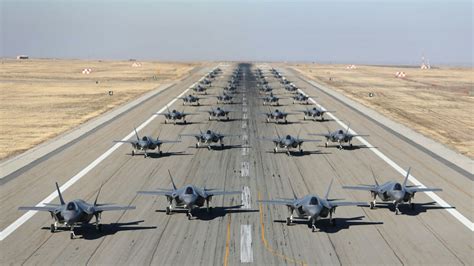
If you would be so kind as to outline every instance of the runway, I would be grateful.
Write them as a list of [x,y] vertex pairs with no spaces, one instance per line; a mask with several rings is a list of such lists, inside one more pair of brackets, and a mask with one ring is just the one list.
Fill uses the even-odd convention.
[[[311,193],[323,195],[330,182],[334,179],[330,197],[354,201],[370,201],[370,194],[359,191],[342,190],[341,185],[372,184],[371,167],[378,176],[379,182],[395,179],[403,182],[402,175],[359,141],[354,141],[355,149],[338,150],[335,145],[325,148],[323,142],[303,144],[304,154],[273,153],[273,144],[257,138],[300,133],[302,138],[319,139],[307,133],[324,133],[341,127],[336,121],[303,121],[303,114],[288,116],[289,124],[266,123],[261,113],[270,110],[260,101],[253,70],[257,65],[241,64],[244,73],[236,103],[227,105],[233,112],[229,121],[209,121],[206,113],[198,112],[217,106],[215,97],[226,84],[236,64],[220,65],[223,70],[199,107],[183,106],[181,100],[174,101],[170,108],[198,114],[188,117],[189,125],[164,124],[164,116],[149,120],[153,113],[163,108],[208,72],[212,67],[204,67],[186,79],[55,154],[36,164],[2,185],[0,194],[2,215],[0,226],[2,232],[25,213],[16,209],[20,206],[36,205],[54,191],[54,181],[63,184],[82,171],[99,157],[101,161],[85,173],[63,193],[65,200],[79,198],[92,202],[99,188],[104,183],[98,202],[137,206],[137,210],[103,213],[104,233],[96,232],[93,226],[76,229],[78,239],[70,240],[68,232],[50,233],[49,226],[52,220],[48,213],[37,213],[13,231],[0,242],[0,264],[50,264],[217,265],[253,264],[257,265],[372,264],[473,264],[473,232],[424,193],[416,194],[415,203],[425,203],[412,210],[405,206],[400,207],[401,215],[397,215],[389,208],[338,207],[335,215],[337,226],[331,227],[324,218],[317,223],[319,231],[312,233],[306,224],[286,225],[287,207],[260,205],[257,199],[291,198],[293,191],[299,196]],[[442,163],[428,153],[321,91],[287,68],[282,67],[277,69],[325,108],[336,111],[333,115],[349,124],[357,133],[371,135],[365,139],[379,151],[403,168],[412,167],[412,174],[426,186],[443,188],[437,195],[470,221],[474,219],[472,204],[472,179]],[[212,203],[213,213],[197,212],[196,219],[188,220],[184,213],[165,214],[166,198],[137,195],[136,191],[171,187],[167,169],[172,172],[177,186],[188,184],[228,190],[242,190],[242,195],[214,197]],[[138,133],[175,141],[179,134],[197,133],[201,130],[211,129],[226,134],[236,134],[240,137],[224,138],[225,149],[195,148],[194,138],[182,138],[180,143],[163,145],[163,155],[131,156],[131,146],[124,144],[102,157],[115,144],[111,141],[122,139],[149,119],[147,124]],[[260,65],[277,95],[290,96],[268,72],[269,65]],[[306,108],[286,98],[279,107],[287,112]]]

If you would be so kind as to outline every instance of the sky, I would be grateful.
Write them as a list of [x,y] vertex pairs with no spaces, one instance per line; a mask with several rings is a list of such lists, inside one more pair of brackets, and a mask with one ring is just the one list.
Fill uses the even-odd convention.
[[299,61],[329,63],[420,64],[423,55],[434,65],[456,65],[473,66],[473,5],[471,0],[397,0],[364,0],[360,1],[340,0],[311,1],[307,0],[241,0],[236,0],[114,1],[71,1],[48,0],[40,1],[0,0],[0,45],[1,57],[14,57],[22,53],[35,58],[121,59],[184,61],[216,60],[249,61]]

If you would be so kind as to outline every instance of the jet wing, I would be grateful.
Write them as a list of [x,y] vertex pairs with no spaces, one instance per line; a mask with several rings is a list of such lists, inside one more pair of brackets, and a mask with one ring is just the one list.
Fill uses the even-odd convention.
[[342,186],[343,189],[358,190],[371,191],[375,191],[373,192],[377,191],[377,186],[373,185],[368,185],[364,186]]
[[159,140],[160,143],[178,143],[182,141],[174,140],[176,141],[168,140]]
[[298,142],[320,142],[321,140],[306,139],[298,139]]
[[295,200],[286,200],[283,199],[279,200],[257,200],[257,202],[265,204],[275,205],[279,205],[294,206],[295,202]]
[[368,206],[367,202],[357,202],[339,201],[329,201],[329,203],[332,207],[345,206],[355,206],[364,207]]
[[317,133],[310,133],[307,135],[315,136],[319,136],[330,137],[330,135],[329,134]]
[[138,142],[134,140],[115,140],[112,142],[119,143],[126,143],[135,144]]
[[23,206],[18,208],[18,210],[38,211],[44,211],[53,212],[57,210],[60,205],[58,206]]
[[206,190],[206,193],[211,196],[223,195],[227,195],[240,194],[243,192],[241,191],[218,191],[210,190],[212,191]]
[[427,192],[442,191],[442,189],[440,188],[428,188],[412,187],[406,187],[406,191],[410,193],[411,194],[418,192]]
[[134,206],[122,206],[106,205],[102,205],[100,206],[94,206],[94,210],[95,212],[112,211],[129,210],[136,209],[136,207]]
[[152,195],[161,195],[171,197],[173,193],[171,190],[158,190],[154,191],[137,191],[137,194]]

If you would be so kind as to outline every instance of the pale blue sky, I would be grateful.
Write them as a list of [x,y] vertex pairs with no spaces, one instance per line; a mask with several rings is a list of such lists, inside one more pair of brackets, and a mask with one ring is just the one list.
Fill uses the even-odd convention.
[[423,52],[433,64],[472,65],[473,51],[472,2],[468,0],[444,1],[412,0],[348,1],[337,0],[319,1],[265,1],[261,0],[247,1],[193,1],[187,0],[169,1],[11,1],[0,0],[1,16],[1,57],[12,57],[18,54],[27,54],[33,57],[114,59],[136,58],[143,60],[260,60],[390,64],[419,64]]

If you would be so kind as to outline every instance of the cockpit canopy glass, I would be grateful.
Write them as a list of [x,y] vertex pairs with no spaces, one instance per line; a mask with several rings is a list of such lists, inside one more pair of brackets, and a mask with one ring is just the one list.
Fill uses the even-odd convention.
[[308,204],[313,205],[318,205],[318,199],[316,197],[312,197],[310,200],[310,203]]
[[193,188],[191,187],[187,187],[185,191],[185,194],[193,194],[194,192]]
[[396,183],[393,188],[394,190],[398,191],[402,190],[402,187],[400,183]]
[[76,208],[76,204],[75,206],[74,202],[69,202],[66,208],[68,209],[66,210],[75,210]]

